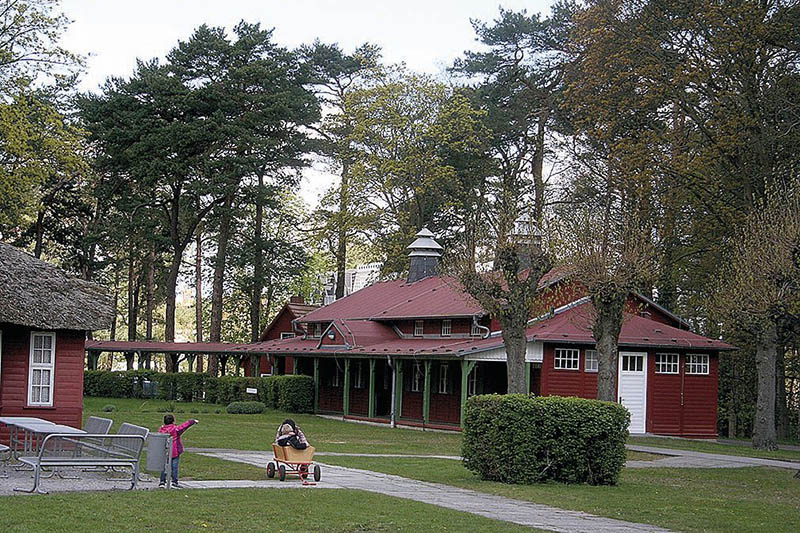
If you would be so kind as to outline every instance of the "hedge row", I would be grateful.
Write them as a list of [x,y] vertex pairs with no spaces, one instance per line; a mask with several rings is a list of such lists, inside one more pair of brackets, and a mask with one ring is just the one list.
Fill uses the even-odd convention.
[[527,484],[543,482],[550,480],[567,483],[616,484],[625,461],[625,446],[630,418],[628,411],[619,404],[578,398],[546,397],[531,397],[523,395],[483,395],[471,397],[466,404],[463,432],[463,456],[465,466],[485,479],[510,483]]
[[[181,401],[204,401],[209,403],[226,404],[239,401],[260,401],[270,408],[294,412],[313,412],[314,385],[312,376],[292,375],[261,377],[244,377],[224,376],[219,378],[199,373],[160,373],[148,370],[141,370],[116,372],[86,370],[84,376],[84,395],[100,397],[131,398],[146,398],[145,381],[158,384],[157,398]],[[257,389],[256,395],[247,392],[248,388]]]

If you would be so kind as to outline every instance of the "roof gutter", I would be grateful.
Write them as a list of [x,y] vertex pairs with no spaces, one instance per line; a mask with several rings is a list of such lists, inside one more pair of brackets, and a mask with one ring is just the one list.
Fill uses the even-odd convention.
[[472,317],[472,323],[475,328],[480,330],[484,330],[486,332],[480,336],[483,340],[489,337],[491,333],[490,327],[483,326],[478,323],[478,314],[474,314]]

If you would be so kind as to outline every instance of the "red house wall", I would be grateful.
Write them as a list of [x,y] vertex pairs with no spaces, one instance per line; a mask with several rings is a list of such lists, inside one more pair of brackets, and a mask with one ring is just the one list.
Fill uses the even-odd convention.
[[55,338],[55,367],[53,391],[53,407],[28,407],[27,402],[31,328],[2,324],[0,328],[2,332],[2,365],[0,391],[0,413],[5,416],[24,416],[41,418],[57,423],[79,428],[82,426],[83,386],[85,331],[57,330]]
[[[649,350],[647,360],[647,388],[646,431],[658,434],[692,437],[717,437],[718,356],[714,353],[709,356],[709,375],[685,375],[685,353],[679,354],[679,374],[655,374],[655,355],[659,350]],[[570,348],[570,346],[545,345],[539,384],[541,395],[573,396],[594,399],[597,393],[597,373],[585,371],[585,347],[580,347],[579,370],[555,370],[554,365],[554,352],[557,347]],[[683,392],[683,405],[681,405],[681,392]]]
[[431,422],[438,422],[456,424],[460,424],[460,394],[435,394],[431,393],[431,402],[429,415]]
[[577,348],[569,345],[560,346],[545,344],[543,354],[543,360],[539,384],[541,395],[573,396],[592,399],[596,398],[597,390],[597,374],[593,372],[584,372],[585,364],[585,351],[584,347],[579,347],[579,370],[570,370],[554,369],[554,356],[555,348]]
[[423,417],[423,392],[416,392],[404,391],[403,394],[401,410],[401,417],[410,419],[421,420]]
[[333,387],[320,385],[319,390],[319,410],[325,412],[343,412],[343,389],[340,387]]

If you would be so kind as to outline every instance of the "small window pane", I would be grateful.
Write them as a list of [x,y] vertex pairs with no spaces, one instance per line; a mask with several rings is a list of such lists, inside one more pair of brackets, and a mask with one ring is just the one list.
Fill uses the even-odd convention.
[[34,338],[34,348],[37,349],[41,349],[42,347],[42,336],[40,335],[35,335]]
[[423,329],[424,321],[420,320],[415,321],[413,336],[423,336]]
[[43,344],[43,348],[47,349],[48,351],[52,346],[52,339],[49,335],[47,336],[42,336]]
[[32,402],[35,403],[39,403],[41,402],[40,397],[41,399],[40,391],[40,387],[34,386],[32,389]]
[[49,387],[42,387],[41,390],[41,402],[44,403],[49,403]]
[[598,372],[598,352],[595,350],[585,350],[585,372]]
[[571,370],[579,370],[579,350],[575,349],[555,349],[555,359],[554,368],[556,369]]

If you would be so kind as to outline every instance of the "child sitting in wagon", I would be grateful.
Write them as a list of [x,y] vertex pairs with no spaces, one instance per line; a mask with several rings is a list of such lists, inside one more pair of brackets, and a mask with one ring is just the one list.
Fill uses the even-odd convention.
[[286,419],[278,428],[276,436],[276,443],[280,446],[290,446],[298,450],[305,450],[308,446],[308,442],[304,434],[292,419]]

